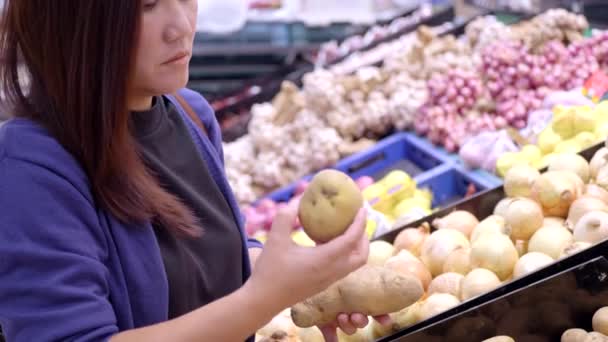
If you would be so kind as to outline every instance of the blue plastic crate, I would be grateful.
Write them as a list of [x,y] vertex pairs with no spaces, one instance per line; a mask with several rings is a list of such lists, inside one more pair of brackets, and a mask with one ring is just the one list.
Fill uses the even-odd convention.
[[[356,179],[362,176],[370,176],[377,181],[393,170],[402,170],[415,177],[444,164],[453,163],[447,154],[441,152],[433,146],[428,144],[409,133],[397,133],[380,141],[371,148],[348,157],[338,162],[333,168],[341,171]],[[281,202],[287,201],[292,198],[299,180],[283,188],[277,190],[264,197]],[[303,180],[311,180],[314,175],[307,175]]]
[[453,165],[446,164],[434,169],[415,178],[419,188],[426,188],[431,190],[433,194],[433,200],[432,204],[433,208],[443,208],[464,200],[472,185],[475,191],[468,195],[476,194],[494,188],[494,187],[471,176],[458,167]]

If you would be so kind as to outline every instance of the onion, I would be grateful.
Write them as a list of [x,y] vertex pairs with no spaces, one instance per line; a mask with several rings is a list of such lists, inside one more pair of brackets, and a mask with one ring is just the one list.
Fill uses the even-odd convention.
[[514,199],[512,198],[505,198],[498,202],[496,206],[495,207],[493,214],[499,216],[506,217],[507,209],[509,205]]
[[581,341],[584,342],[606,342],[608,341],[608,337],[607,336],[603,334],[598,332],[592,331],[593,332],[589,332],[584,340]]
[[259,335],[265,337],[269,337],[278,332],[284,332],[291,336],[296,335],[296,327],[291,318],[291,314],[288,308],[277,315],[269,322],[256,333]]
[[601,211],[592,211],[580,218],[574,229],[574,240],[578,242],[598,243],[608,238],[608,213]]
[[528,244],[528,252],[538,252],[543,253],[555,259],[559,258],[560,255],[564,248],[565,248],[573,243],[573,237],[571,232],[565,228],[549,226],[550,227],[544,227],[540,229],[533,235]]
[[604,147],[600,149],[599,149],[594,155],[589,164],[590,170],[590,175],[592,179],[596,179],[597,175],[598,175],[599,171],[603,166],[608,165],[608,148]]
[[588,182],[590,178],[590,167],[588,162],[581,156],[577,154],[571,153],[562,153],[564,154],[559,154],[549,162],[548,171],[569,171],[573,172],[579,176],[584,183]]
[[433,222],[433,226],[438,229],[452,229],[457,230],[464,234],[468,238],[471,234],[472,231],[479,222],[476,217],[467,211],[459,210],[453,212],[442,218],[436,219]]
[[453,272],[465,275],[471,270],[470,259],[470,254],[471,248],[459,247],[450,253],[446,259],[443,266],[443,273]]
[[603,189],[608,191],[608,166],[603,166],[598,172],[594,183]]
[[446,311],[459,305],[461,301],[456,297],[452,295],[444,293],[436,293],[429,296],[421,305],[418,310],[417,314],[419,321],[425,320]]
[[491,215],[485,219],[480,222],[474,229],[471,235],[471,242],[475,242],[482,234],[489,233],[500,233],[509,236],[511,233],[509,229],[506,225],[506,221],[504,217],[496,215]]
[[460,247],[470,247],[468,239],[459,231],[451,229],[442,229],[434,232],[426,239],[421,248],[421,259],[433,276],[437,276],[442,272],[445,261],[451,252]]
[[461,281],[465,277],[461,274],[450,272],[448,273],[444,273],[438,276],[432,280],[428,288],[428,294],[431,295],[435,293],[445,293],[450,294],[460,299],[461,285]]
[[587,333],[585,330],[577,328],[572,328],[574,329],[569,329],[564,332],[561,337],[561,342],[583,342],[587,335]]
[[548,171],[539,177],[534,184],[533,189],[533,197],[542,205],[543,209],[548,216],[566,217],[570,206],[576,199],[579,193],[577,185],[574,181],[575,177],[581,179],[570,171]]
[[515,342],[515,340],[509,336],[501,335],[502,336],[497,336],[487,339],[486,339],[481,342]]
[[488,292],[500,286],[501,284],[500,279],[492,272],[486,269],[478,268],[473,270],[468,274],[464,278],[461,285],[461,298],[463,301]]
[[318,327],[312,327],[308,328],[298,328],[298,336],[301,342],[325,342],[325,340],[322,333]]
[[508,197],[530,197],[532,186],[537,178],[540,177],[539,171],[531,166],[526,164],[517,164],[507,171],[504,180],[504,191]]
[[566,223],[565,219],[558,217],[554,217],[548,216],[543,219],[543,227],[552,226],[566,228],[565,221]]
[[513,274],[514,278],[518,278],[526,275],[544,267],[552,263],[553,259],[549,256],[545,254],[538,252],[530,252],[521,257],[516,264],[514,270]]
[[600,333],[605,334],[603,335],[608,335],[608,306],[607,308],[606,306],[599,309],[595,312],[593,316],[592,321],[593,330]]
[[587,242],[573,242],[573,243],[567,246],[562,250],[560,254],[560,258],[562,258],[575,254],[584,250],[592,246],[592,244]]
[[416,256],[420,256],[420,249],[422,245],[428,236],[430,232],[429,224],[425,222],[418,228],[407,228],[400,232],[395,239],[393,244],[396,252],[403,250],[407,250]]
[[510,276],[519,257],[518,253],[510,238],[506,235],[494,233],[488,233],[479,237],[472,245],[470,259],[472,268],[484,268],[490,270],[499,277],[499,279],[504,280]]
[[518,197],[509,203],[507,208],[505,217],[507,226],[511,231],[511,238],[515,240],[528,240],[537,230],[541,228],[543,221],[543,216],[541,207],[535,201],[522,197]]
[[422,262],[418,259],[414,257],[405,250],[402,251],[387,260],[384,266],[389,269],[405,275],[412,275],[420,280],[425,290],[427,289],[432,279],[431,274]]
[[608,191],[605,190],[601,187],[595,184],[587,184],[585,188],[584,195],[586,197],[590,197],[597,198],[601,200],[605,203],[608,204]]
[[608,211],[608,205],[601,200],[596,198],[590,197],[581,197],[572,203],[570,207],[567,220],[566,225],[568,229],[573,230],[577,223],[580,219],[585,214],[592,211]]
[[394,249],[393,245],[385,241],[378,240],[370,243],[369,246],[369,252],[367,264],[374,266],[383,266],[386,262],[394,253]]
[[515,243],[515,247],[518,253],[519,258],[520,257],[528,253],[528,244],[529,242],[525,240],[516,240]]

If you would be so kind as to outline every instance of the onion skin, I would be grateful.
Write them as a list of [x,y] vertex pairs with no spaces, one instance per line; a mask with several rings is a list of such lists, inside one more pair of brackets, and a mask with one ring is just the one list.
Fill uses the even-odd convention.
[[574,240],[578,242],[587,242],[593,244],[598,243],[608,238],[608,213],[601,211],[593,211],[584,215],[578,222],[574,229]]
[[542,253],[536,252],[530,252],[520,258],[516,264],[514,270],[513,276],[516,278],[522,277],[546,266],[553,263],[553,259],[549,256]]
[[588,212],[595,211],[603,211],[608,212],[608,205],[601,200],[597,198],[591,197],[583,197],[576,199],[572,204],[569,209],[568,217],[566,221],[566,227],[571,230],[573,230],[577,223],[583,215]]
[[573,172],[579,176],[584,183],[588,183],[590,179],[590,170],[589,163],[581,156],[577,154],[566,153],[564,154],[559,154],[549,162],[548,171],[569,171]]
[[463,210],[458,210],[453,212],[442,218],[437,219],[433,221],[433,226],[438,229],[454,229],[459,231],[465,235],[468,239],[470,237],[471,233],[475,227],[479,222],[475,216],[468,212]]
[[544,227],[538,230],[531,238],[528,245],[528,252],[539,252],[547,255],[554,259],[558,259],[565,248],[571,245],[574,241],[572,233],[565,228],[549,226],[550,227]]
[[498,277],[492,272],[486,269],[478,268],[471,271],[463,280],[461,286],[461,297],[463,301],[475,297],[479,295],[484,294],[500,286],[501,283]]
[[506,220],[507,226],[511,231],[511,238],[514,240],[529,240],[536,231],[542,227],[544,217],[543,216],[542,210],[538,203],[526,198],[519,197],[509,203],[506,212]]
[[385,267],[401,274],[414,276],[420,280],[425,290],[427,289],[432,280],[431,274],[423,263],[418,259],[414,257],[411,257],[411,254],[406,254],[406,251],[402,250],[401,252],[387,260],[384,266]]
[[593,330],[597,332],[601,333],[605,335],[608,335],[608,307],[602,307],[595,312],[592,319]]
[[502,234],[488,233],[479,237],[472,245],[470,259],[472,268],[484,268],[490,270],[502,280],[507,279],[512,273],[519,256],[517,250],[508,236]]
[[541,204],[546,216],[566,217],[570,206],[577,198],[580,192],[584,191],[578,188],[579,185],[577,179],[580,181],[580,177],[573,173],[568,171],[548,171],[540,176],[533,185],[533,197],[537,202]]
[[407,228],[400,232],[395,239],[393,244],[395,248],[395,252],[397,253],[403,249],[407,250],[416,256],[420,256],[420,249],[422,245],[430,233],[430,227],[427,223],[423,223],[420,227],[416,228]]
[[540,176],[540,174],[538,170],[526,164],[519,164],[514,166],[505,174],[504,187],[505,192],[508,197],[530,197],[532,194],[532,187],[534,183]]
[[435,293],[445,293],[450,294],[460,299],[461,289],[461,283],[464,278],[462,274],[451,272],[443,273],[432,280],[428,288],[428,294],[431,295]]
[[605,203],[608,204],[608,191],[605,190],[601,187],[595,184],[587,184],[585,188],[584,195],[586,197],[590,197],[597,198],[601,200]]

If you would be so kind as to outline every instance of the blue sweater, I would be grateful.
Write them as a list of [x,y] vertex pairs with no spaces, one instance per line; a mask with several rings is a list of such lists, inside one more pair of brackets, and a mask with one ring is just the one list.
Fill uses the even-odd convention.
[[[159,248],[152,227],[149,223],[136,226],[123,224],[94,202],[89,180],[78,162],[44,129],[29,120],[13,119],[0,128],[0,323],[8,341],[93,341],[106,340],[117,332],[158,323],[168,319],[168,284]],[[184,89],[179,92],[198,114],[205,125],[209,135],[202,133],[174,99],[169,97],[180,110],[209,169],[229,203],[242,235],[244,279],[250,275],[247,247],[262,247],[258,242],[247,239],[243,229],[242,217],[224,173],[220,130],[211,108],[201,96],[192,91]]]

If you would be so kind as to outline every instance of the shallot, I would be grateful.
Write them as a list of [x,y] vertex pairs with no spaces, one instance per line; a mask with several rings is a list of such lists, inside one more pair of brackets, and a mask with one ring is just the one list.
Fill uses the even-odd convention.
[[479,237],[472,245],[470,259],[472,268],[484,268],[490,270],[502,280],[507,279],[512,273],[515,265],[519,257],[517,250],[508,236],[502,234],[492,233],[488,233]]
[[504,189],[507,196],[512,197],[531,197],[532,186],[536,180],[540,175],[539,171],[531,166],[526,164],[518,164],[509,169],[506,174],[504,180]]
[[461,285],[461,298],[463,301],[488,292],[500,286],[501,282],[499,278],[492,272],[486,269],[478,268],[473,270],[468,274],[464,278]]
[[433,226],[438,229],[453,229],[459,231],[464,234],[467,238],[470,236],[472,231],[479,222],[476,217],[467,211],[462,210],[458,210],[453,212],[442,218],[435,219],[433,222]]
[[526,275],[544,267],[550,264],[554,261],[551,257],[545,254],[538,252],[529,252],[520,258],[516,264],[513,273],[514,278],[518,278]]
[[428,223],[424,223],[418,228],[407,228],[400,232],[395,239],[393,244],[397,252],[404,249],[407,250],[416,256],[420,256],[420,249],[422,245],[430,233],[430,228]]
[[578,242],[598,243],[608,238],[608,213],[601,211],[590,211],[580,218],[574,229],[574,240]]
[[562,250],[573,243],[573,237],[571,232],[565,228],[549,226],[540,229],[533,235],[528,244],[528,252],[539,252],[547,255],[554,259],[559,258]]
[[442,229],[434,232],[429,236],[423,244],[421,250],[421,259],[434,277],[442,273],[445,261],[451,252],[460,247],[470,247],[469,241],[464,234],[459,231],[451,229]]
[[428,294],[431,295],[435,293],[445,293],[450,294],[460,299],[461,287],[461,282],[464,277],[463,275],[458,273],[448,272],[449,273],[444,273],[438,276],[432,280],[428,288]]

